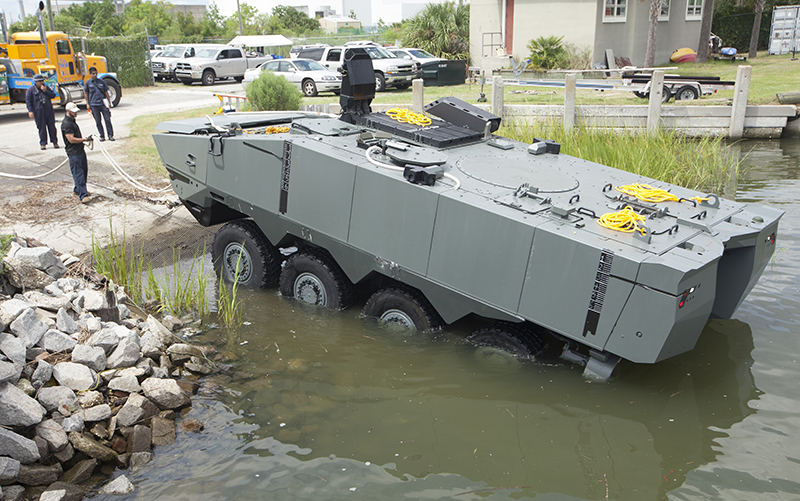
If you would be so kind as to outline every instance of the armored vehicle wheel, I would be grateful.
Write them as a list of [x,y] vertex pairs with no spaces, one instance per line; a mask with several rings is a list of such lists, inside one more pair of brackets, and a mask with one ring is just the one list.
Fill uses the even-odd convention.
[[380,73],[379,72],[375,72],[375,83],[376,81],[375,90],[376,92],[380,92],[384,91],[386,87],[385,80],[384,76]]
[[279,252],[268,240],[252,220],[236,220],[225,225],[216,233],[212,246],[212,259],[217,276],[230,283],[237,279],[239,285],[250,288],[262,288],[275,287],[278,283],[281,270],[281,257]]
[[206,86],[208,86],[214,84],[216,79],[215,73],[211,70],[205,70],[202,75],[201,80],[202,84]]
[[433,307],[423,295],[416,290],[392,287],[377,291],[368,300],[362,312],[363,317],[377,319],[379,324],[393,331],[399,332],[428,331],[439,329],[443,325],[443,321]]
[[687,85],[680,88],[675,94],[675,100],[694,100],[698,98],[698,92],[696,88],[689,85]]
[[480,329],[467,337],[467,342],[477,347],[486,347],[498,349],[516,357],[524,359],[532,359],[542,351],[543,343],[539,338],[523,325],[506,322],[497,322],[489,326]]
[[316,85],[313,80],[308,79],[302,82],[302,89],[305,96],[310,97],[315,97],[318,93]]
[[354,300],[354,287],[344,273],[331,257],[324,250],[314,249],[307,249],[296,253],[287,260],[280,275],[280,291],[283,296],[289,298],[294,298],[301,302],[333,309],[344,309],[350,306]]
[[107,77],[102,80],[107,84],[108,88],[109,100],[112,107],[117,107],[120,101],[122,93],[121,92],[121,88],[118,82],[112,78]]

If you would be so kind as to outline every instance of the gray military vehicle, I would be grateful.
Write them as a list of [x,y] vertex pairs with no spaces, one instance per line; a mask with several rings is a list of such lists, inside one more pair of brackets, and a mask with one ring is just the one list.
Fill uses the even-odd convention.
[[[560,145],[548,140],[525,144],[493,135],[501,119],[454,98],[438,100],[425,107],[432,121],[400,122],[394,114],[369,111],[375,85],[370,59],[360,48],[348,51],[340,99],[344,111],[340,118],[299,112],[243,113],[159,123],[154,139],[176,193],[201,225],[224,224],[217,233],[211,250],[218,274],[252,287],[279,287],[283,297],[336,309],[351,307],[358,291],[369,295],[363,314],[387,325],[422,330],[435,329],[470,315],[491,321],[468,338],[472,343],[501,349],[522,357],[533,357],[542,347],[542,336],[563,342],[562,357],[584,365],[587,375],[609,378],[620,357],[637,363],[655,363],[692,349],[709,317],[730,318],[755,284],[773,255],[780,211],[759,205],[739,203],[660,182],[560,153]],[[645,201],[617,190],[641,182],[669,191],[663,202]],[[637,220],[627,232],[597,224],[627,210]],[[298,248],[284,263],[278,248]]]

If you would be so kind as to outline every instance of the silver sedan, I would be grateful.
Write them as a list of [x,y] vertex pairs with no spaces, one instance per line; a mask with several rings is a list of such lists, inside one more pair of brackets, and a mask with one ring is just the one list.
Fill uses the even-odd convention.
[[339,93],[341,86],[341,75],[327,69],[314,60],[306,59],[279,59],[264,63],[258,67],[249,69],[245,72],[244,79],[245,85],[258,78],[262,71],[270,71],[285,78],[296,85],[305,95],[311,97],[315,96],[320,92],[331,91],[335,94]]

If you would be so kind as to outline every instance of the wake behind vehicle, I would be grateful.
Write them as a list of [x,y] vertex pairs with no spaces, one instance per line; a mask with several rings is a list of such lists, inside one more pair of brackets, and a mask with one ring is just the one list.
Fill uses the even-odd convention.
[[[367,52],[358,48],[347,51],[340,97],[343,113],[339,118],[299,112],[233,113],[217,119],[201,118],[159,123],[154,139],[177,195],[197,220],[205,226],[221,224],[211,249],[216,271],[227,280],[253,287],[279,287],[283,297],[335,309],[350,307],[361,293],[369,295],[362,314],[386,325],[423,331],[441,328],[467,316],[487,323],[468,338],[472,344],[494,347],[524,358],[537,356],[546,338],[563,346],[562,358],[584,365],[586,375],[607,379],[621,358],[638,363],[653,364],[693,349],[708,318],[730,318],[761,276],[773,253],[781,211],[755,204],[733,202],[562,154],[558,143],[538,139],[528,144],[496,136],[500,118],[454,98],[442,98],[426,106],[430,118],[403,112],[371,112],[375,75]],[[284,263],[278,248],[298,248]],[[629,232],[617,223],[626,214],[633,222]],[[643,185],[662,190],[654,201]]]
[[317,96],[319,92],[332,92],[338,96],[341,84],[341,74],[330,71],[315,61],[307,59],[283,59],[271,61],[264,63],[257,68],[248,69],[245,73],[244,80],[245,85],[254,80],[264,71],[270,71],[285,78],[299,88],[306,96],[311,97]]

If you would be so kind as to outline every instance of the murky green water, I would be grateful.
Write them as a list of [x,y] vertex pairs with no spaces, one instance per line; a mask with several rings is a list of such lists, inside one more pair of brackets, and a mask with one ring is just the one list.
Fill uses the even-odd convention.
[[175,446],[157,448],[154,462],[129,476],[138,488],[128,499],[451,499],[636,500],[674,499],[775,500],[800,499],[800,345],[798,341],[800,257],[794,241],[800,236],[800,140],[748,143],[747,163],[752,167],[736,192],[739,200],[762,201],[788,211],[781,223],[776,258],[733,320],[708,322],[695,351],[652,366],[621,363],[612,381],[602,384],[585,382],[580,369],[554,359],[527,364],[463,345],[460,338],[473,327],[465,324],[436,335],[394,336],[360,321],[359,306],[343,313],[309,312],[269,291],[242,293],[245,323],[234,336],[214,330],[198,338],[232,354],[235,373],[207,380],[189,415],[206,424],[202,434],[180,434]]

